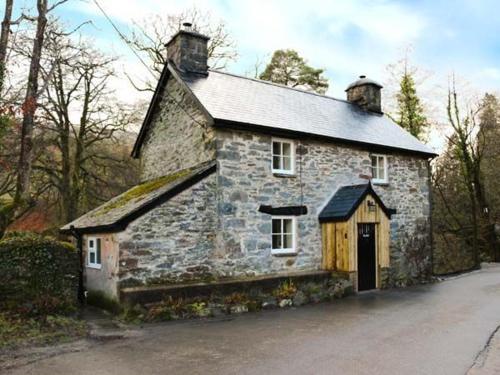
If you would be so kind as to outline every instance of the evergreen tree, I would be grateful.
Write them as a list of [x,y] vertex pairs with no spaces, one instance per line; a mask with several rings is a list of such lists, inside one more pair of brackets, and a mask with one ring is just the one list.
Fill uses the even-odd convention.
[[323,94],[326,92],[329,86],[328,81],[323,75],[325,69],[317,69],[307,65],[307,62],[294,50],[286,49],[288,50],[276,50],[273,55],[271,60],[260,77],[260,79],[269,81],[291,87],[294,87]]
[[416,86],[414,78],[405,65],[404,71],[400,81],[400,89],[396,97],[398,106],[395,121],[402,127],[408,131],[418,139],[423,140],[428,123],[423,107],[417,94]]

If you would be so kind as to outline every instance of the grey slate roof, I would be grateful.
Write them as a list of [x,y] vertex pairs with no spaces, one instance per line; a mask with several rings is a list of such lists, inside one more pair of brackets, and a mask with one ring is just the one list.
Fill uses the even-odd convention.
[[72,222],[67,224],[60,229],[62,233],[70,233],[72,226],[81,233],[113,232],[125,229],[129,222],[149,211],[157,205],[162,203],[194,184],[215,171],[216,167],[215,162],[211,161],[197,166],[179,171],[172,174],[148,181],[134,187],[93,210],[85,214]]
[[396,124],[386,116],[363,111],[356,105],[346,101],[270,83],[209,69],[208,76],[196,75],[183,75],[183,79],[203,106],[215,120],[223,120],[275,129],[305,133],[353,142],[404,150],[434,156],[435,152]]
[[349,219],[363,200],[367,194],[370,194],[377,202],[389,218],[394,211],[387,208],[383,203],[371,186],[371,184],[362,184],[360,185],[356,185],[344,186],[339,189],[323,209],[319,215],[320,222],[341,221],[345,221]]

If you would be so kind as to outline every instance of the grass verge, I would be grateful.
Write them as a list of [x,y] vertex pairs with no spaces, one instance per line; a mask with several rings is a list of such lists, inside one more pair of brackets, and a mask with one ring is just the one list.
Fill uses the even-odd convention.
[[16,349],[22,347],[38,345],[45,345],[71,341],[77,338],[84,337],[87,331],[85,322],[76,318],[72,317],[57,315],[48,315],[41,318],[32,318],[0,312],[0,350]]

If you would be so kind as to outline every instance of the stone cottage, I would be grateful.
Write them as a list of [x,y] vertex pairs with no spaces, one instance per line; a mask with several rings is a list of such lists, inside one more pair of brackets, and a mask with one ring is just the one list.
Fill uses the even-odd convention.
[[62,232],[78,237],[84,256],[84,279],[87,290],[100,290],[120,300],[126,291],[190,283],[212,283],[333,272],[341,272],[349,277],[357,290],[407,285],[429,277],[432,263],[430,217],[429,160],[435,156],[434,152],[385,116],[381,110],[381,84],[362,76],[346,89],[348,99],[344,100],[209,69],[207,65],[207,37],[185,28],[178,32],[167,45],[169,59],[160,78],[132,153],[142,164],[142,183],[63,227]]

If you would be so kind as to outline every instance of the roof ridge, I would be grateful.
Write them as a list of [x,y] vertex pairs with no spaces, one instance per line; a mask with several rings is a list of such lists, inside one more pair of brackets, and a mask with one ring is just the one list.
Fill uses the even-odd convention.
[[[276,83],[269,81],[259,79],[240,75],[215,69],[207,69],[211,72],[222,74],[244,79],[277,87],[281,88],[295,91],[316,96],[341,102],[354,106],[355,104],[347,100],[338,98],[309,91],[288,86],[281,84]],[[377,115],[376,112],[372,114]]]

